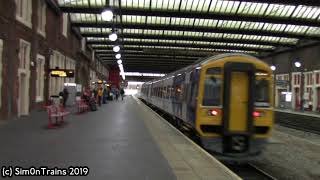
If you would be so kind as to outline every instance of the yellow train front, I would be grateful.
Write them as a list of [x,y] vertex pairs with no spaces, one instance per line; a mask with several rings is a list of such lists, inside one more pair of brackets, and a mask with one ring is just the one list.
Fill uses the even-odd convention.
[[146,83],[142,86],[141,98],[175,118],[178,125],[188,127],[194,130],[201,140],[202,145],[207,149],[223,157],[230,157],[234,159],[255,156],[260,153],[270,136],[273,125],[273,91],[272,72],[267,64],[251,56],[240,54],[224,54],[205,59],[197,63],[163,77],[154,81]]

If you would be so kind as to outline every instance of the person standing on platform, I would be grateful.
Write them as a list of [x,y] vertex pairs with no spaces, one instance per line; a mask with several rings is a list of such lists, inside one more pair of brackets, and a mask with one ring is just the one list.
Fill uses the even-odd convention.
[[103,90],[103,104],[106,104],[107,102],[108,94],[108,90],[106,86]]
[[122,100],[123,102],[125,92],[123,88],[121,88],[120,92]]
[[116,100],[118,100],[119,96],[119,90],[116,88],[115,90]]
[[97,93],[98,99],[98,103],[100,107],[101,105],[101,104],[103,93],[102,87],[101,86],[98,90],[98,95]]
[[63,99],[63,107],[66,107],[66,103],[68,99],[69,95],[68,89],[66,88],[64,88],[63,91],[62,95]]

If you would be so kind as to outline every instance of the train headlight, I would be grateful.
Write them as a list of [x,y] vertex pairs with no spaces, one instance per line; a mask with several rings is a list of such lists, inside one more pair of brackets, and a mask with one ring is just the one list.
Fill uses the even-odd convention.
[[220,113],[218,109],[212,109],[208,111],[208,115],[212,116],[216,116],[220,114]]

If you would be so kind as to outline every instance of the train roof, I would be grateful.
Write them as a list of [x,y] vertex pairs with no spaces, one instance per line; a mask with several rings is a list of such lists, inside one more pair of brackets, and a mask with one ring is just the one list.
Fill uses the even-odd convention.
[[173,76],[182,72],[188,71],[189,70],[206,64],[210,62],[218,60],[224,58],[232,56],[240,56],[249,58],[254,59],[258,61],[264,62],[259,59],[253,56],[245,54],[239,53],[222,53],[224,54],[220,54],[208,57],[201,58],[196,61],[192,64],[190,65],[173,72],[170,73],[165,76],[154,79],[151,81],[146,82],[143,84],[149,84],[159,80],[160,79],[167,78]]

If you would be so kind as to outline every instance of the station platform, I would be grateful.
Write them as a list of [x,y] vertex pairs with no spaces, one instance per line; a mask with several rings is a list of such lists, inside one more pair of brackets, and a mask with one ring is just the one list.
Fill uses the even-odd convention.
[[304,116],[307,116],[316,118],[320,118],[320,112],[308,111],[296,111],[288,109],[275,109],[276,112],[278,112],[292,114]]
[[123,101],[114,101],[104,105],[95,112],[90,112],[78,115],[72,114],[66,119],[67,123],[64,127],[57,129],[46,129],[47,117],[46,112],[33,112],[29,117],[11,121],[8,123],[0,125],[0,140],[2,143],[0,150],[0,158],[1,166],[19,166],[25,168],[46,166],[51,167],[66,168],[70,166],[87,166],[89,169],[89,175],[84,177],[75,176],[71,177],[64,176],[30,177],[32,176],[14,177],[13,179],[95,179],[121,180],[123,179],[152,180],[169,180],[173,179],[190,180],[202,179],[209,180],[219,179],[223,180],[234,179],[240,179],[239,177],[214,158],[188,139],[136,98],[129,96]]

